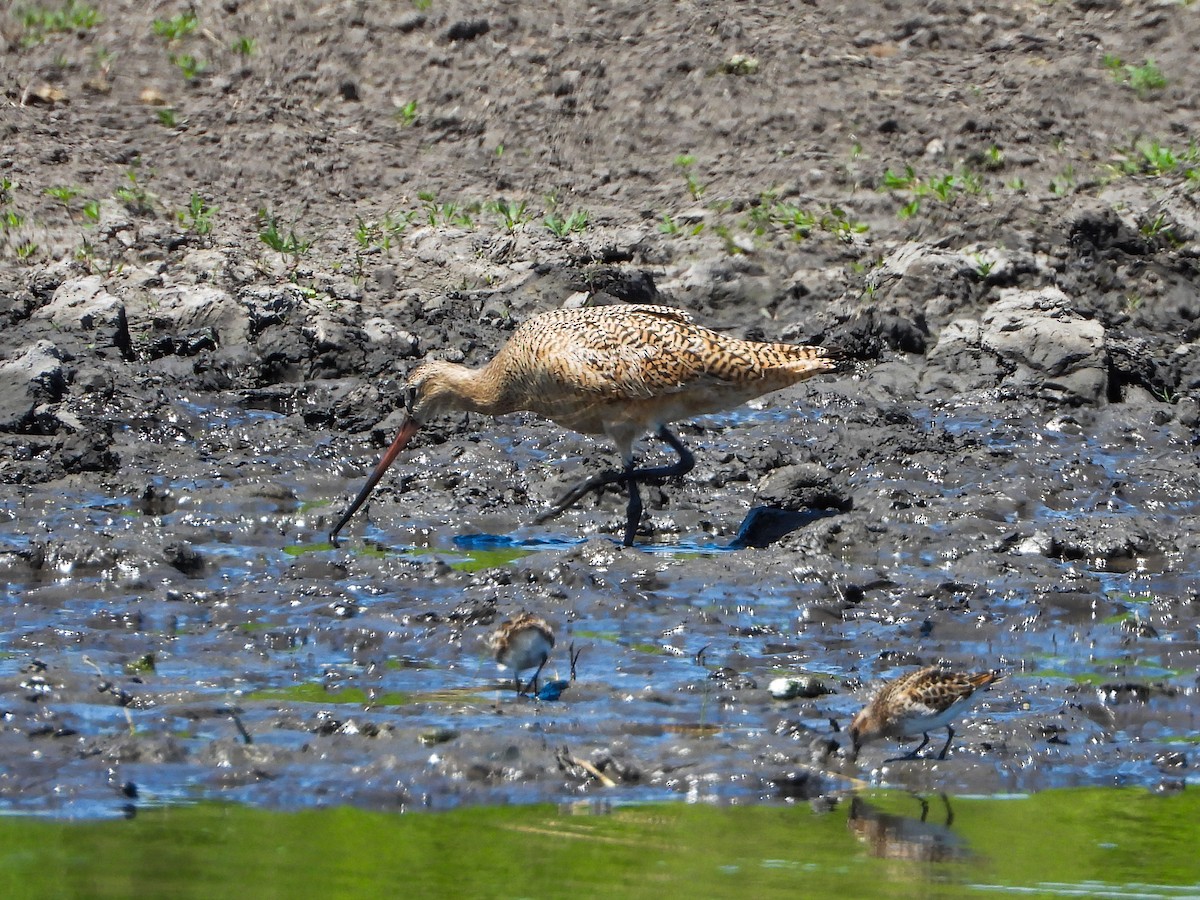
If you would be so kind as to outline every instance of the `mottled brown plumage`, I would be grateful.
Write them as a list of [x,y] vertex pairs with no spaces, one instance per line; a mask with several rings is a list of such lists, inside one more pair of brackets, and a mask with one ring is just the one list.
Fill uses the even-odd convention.
[[513,668],[516,691],[522,694],[520,673],[526,669],[537,667],[526,689],[537,693],[537,680],[555,644],[555,637],[548,623],[543,618],[524,612],[513,619],[504,621],[488,640],[494,652],[497,663],[501,668]]
[[928,732],[940,727],[947,727],[948,739],[937,758],[943,759],[955,734],[951,724],[977,702],[986,688],[1005,677],[1000,673],[993,671],[970,674],[947,671],[937,666],[929,666],[901,676],[885,684],[865,707],[856,715],[849,728],[855,756],[863,743],[880,738],[903,738],[922,734],[925,740],[907,756],[914,757],[929,741]]
[[[695,465],[690,453],[666,427],[672,421],[727,410],[753,398],[837,368],[827,351],[819,347],[740,340],[700,326],[684,311],[662,306],[619,305],[549,311],[524,322],[490,362],[478,370],[439,360],[423,362],[410,374],[406,389],[407,418],[399,434],[346,514],[331,532],[332,539],[369,494],[377,480],[420,427],[436,415],[456,410],[497,415],[521,410],[530,411],[583,434],[606,434],[616,445],[626,469],[607,472],[578,483],[540,522],[558,513],[590,491],[618,481],[628,484],[630,493],[625,542],[630,545],[642,511],[637,481],[686,473]],[[634,469],[634,440],[650,431],[672,446],[681,457],[675,465],[648,469]]]

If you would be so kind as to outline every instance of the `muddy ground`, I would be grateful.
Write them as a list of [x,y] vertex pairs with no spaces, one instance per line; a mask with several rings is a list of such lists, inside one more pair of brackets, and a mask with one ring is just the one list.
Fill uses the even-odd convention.
[[[1195,766],[1200,554],[1197,451],[1200,429],[1199,13],[1193,4],[1123,2],[728,4],[258,2],[112,3],[1,12],[0,129],[0,564],[6,583],[0,665],[0,804],[8,809],[97,816],[144,804],[213,796],[278,807],[339,803],[407,809],[596,796],[738,801],[827,797],[862,778],[922,790],[995,794],[1085,783],[1180,789]],[[539,527],[529,524],[573,478],[611,463],[611,448],[527,416],[443,421],[420,435],[334,549],[323,537],[395,431],[403,374],[424,355],[481,363],[524,318],[568,302],[667,302],[738,336],[824,343],[847,357],[845,370],[679,429],[699,462],[691,476],[650,491],[639,546],[619,547],[624,501],[615,491]],[[935,661],[1009,673],[961,728],[948,759],[884,764],[901,746],[871,745],[852,763],[840,731],[879,679]],[[537,702],[506,691],[484,643],[498,622],[524,608],[549,618],[559,633],[551,668],[566,678],[568,644],[581,651],[576,679],[556,702]],[[803,674],[810,696],[774,699],[769,682]]]

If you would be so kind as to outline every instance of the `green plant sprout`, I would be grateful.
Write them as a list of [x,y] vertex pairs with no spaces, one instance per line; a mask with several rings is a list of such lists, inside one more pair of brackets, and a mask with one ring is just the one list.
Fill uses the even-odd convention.
[[1171,222],[1162,212],[1152,219],[1146,218],[1139,225],[1139,230],[1142,235],[1151,240],[1161,240],[1171,245],[1175,246],[1182,243],[1175,231],[1175,223]]
[[29,46],[42,42],[48,34],[84,31],[94,27],[102,20],[97,9],[76,0],[68,0],[59,9],[50,9],[38,6],[25,7],[16,13],[24,31],[20,42],[25,46]]
[[1130,87],[1142,99],[1146,99],[1149,95],[1165,88],[1169,82],[1152,59],[1147,59],[1139,66],[1124,64],[1120,58],[1112,54],[1106,54],[1103,60],[1103,65],[1112,72],[1114,80],[1118,83]]
[[139,180],[138,169],[140,165],[140,160],[135,160],[125,175],[129,185],[118,187],[114,192],[114,196],[131,212],[137,214],[146,214],[153,211],[153,200],[148,192]]
[[545,227],[557,237],[566,237],[568,234],[585,231],[589,223],[589,213],[585,210],[576,210],[564,218],[554,213],[548,214],[544,220]]
[[674,165],[681,169],[685,177],[685,182],[689,193],[693,199],[698,201],[706,191],[706,187],[699,182],[695,175],[691,170],[696,161],[695,156],[688,154],[679,154],[674,161]]
[[173,55],[169,57],[171,63],[176,66],[187,81],[193,81],[208,69],[208,63],[190,54],[183,54],[179,55]]
[[1076,178],[1075,171],[1073,166],[1068,165],[1057,178],[1051,180],[1049,187],[1051,192],[1056,196],[1062,197],[1069,193],[1076,186]]
[[418,101],[411,100],[400,106],[395,115],[401,125],[407,127],[413,125],[418,117]]
[[208,205],[201,196],[194,192],[190,195],[189,206],[176,212],[177,220],[187,229],[198,235],[206,235],[212,232],[212,217],[217,208]]
[[881,188],[888,190],[906,190],[911,188],[917,181],[916,174],[912,166],[908,164],[903,173],[896,173],[890,168],[886,170],[882,178]]
[[315,241],[299,237],[294,230],[294,226],[289,228],[286,238],[279,229],[277,218],[264,209],[260,209],[258,214],[262,227],[259,236],[263,243],[284,257],[291,257],[290,264],[292,268],[296,267],[301,259],[309,253]]
[[474,223],[469,209],[464,209],[454,202],[438,203],[435,193],[425,191],[418,192],[418,198],[421,202],[425,217],[429,225],[435,227],[439,225],[456,225],[462,227],[472,227]]
[[194,32],[198,26],[198,19],[194,11],[188,10],[170,19],[155,19],[152,23],[153,33],[168,42],[176,41]]
[[509,232],[513,231],[519,226],[531,220],[531,216],[528,211],[526,202],[522,200],[518,203],[514,203],[503,198],[501,198],[487,205],[488,210],[500,216],[503,225]]
[[80,194],[80,189],[65,185],[63,186],[54,186],[46,189],[44,193],[60,201],[65,206],[69,206],[71,200]]

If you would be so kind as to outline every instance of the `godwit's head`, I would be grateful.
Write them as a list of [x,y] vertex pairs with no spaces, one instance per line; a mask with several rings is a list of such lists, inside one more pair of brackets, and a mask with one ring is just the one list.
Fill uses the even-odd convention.
[[415,421],[419,426],[444,413],[465,407],[463,378],[471,379],[472,371],[460,365],[442,360],[429,360],[418,365],[410,374],[405,384],[404,399],[408,421]]
[[382,476],[424,423],[443,412],[462,407],[462,373],[471,371],[452,363],[439,360],[423,362],[409,375],[404,388],[405,418],[398,434],[368,478],[366,483],[351,505],[329,534],[330,540],[335,542],[338,533],[366,500]]

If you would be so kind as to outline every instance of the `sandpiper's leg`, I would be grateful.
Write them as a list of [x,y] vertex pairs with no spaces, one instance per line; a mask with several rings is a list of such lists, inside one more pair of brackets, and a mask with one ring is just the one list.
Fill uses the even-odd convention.
[[946,742],[938,756],[938,760],[943,760],[946,758],[946,754],[954,737],[954,730],[952,726],[947,725],[948,736]]
[[549,657],[544,658],[535,671],[524,693],[532,692],[535,697],[538,691],[537,686],[538,678],[548,658]]
[[954,819],[954,815],[949,801],[948,796],[945,792],[941,792],[940,795],[946,811],[945,827],[949,828],[952,824]]
[[568,651],[570,659],[570,681],[573,682],[576,680],[576,673],[577,663],[583,649],[582,647],[576,652],[572,641]]
[[883,762],[890,762],[916,759],[921,751],[929,742],[929,736],[926,732],[923,736],[923,741],[914,749],[908,753],[901,756],[890,758]]

